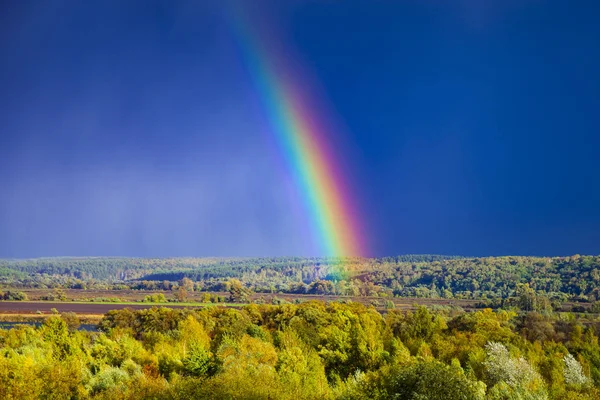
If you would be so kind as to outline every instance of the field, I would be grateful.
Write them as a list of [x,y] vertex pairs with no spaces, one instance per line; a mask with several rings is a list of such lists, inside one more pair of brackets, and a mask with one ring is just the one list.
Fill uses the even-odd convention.
[[[30,301],[0,301],[0,314],[49,314],[53,308],[60,312],[74,312],[78,314],[102,315],[111,310],[128,308],[135,309],[143,309],[158,306],[163,306],[173,308],[227,307],[238,308],[248,303],[206,303],[201,300],[206,292],[191,292],[185,302],[167,302],[147,303],[141,302],[146,296],[156,294],[156,291],[113,290],[92,290],[68,289],[63,291],[66,297],[66,301],[41,301],[41,297],[48,293],[48,289],[22,289]],[[249,296],[249,303],[267,303],[271,304],[277,302],[296,303],[310,301],[337,302],[353,302],[373,306],[381,312],[391,308],[404,310],[415,309],[419,306],[436,307],[459,307],[466,311],[471,311],[483,308],[484,304],[479,300],[459,299],[407,298],[385,298],[370,296],[349,296],[294,294],[274,294],[254,293]],[[569,311],[576,307],[586,308],[590,304],[574,302],[567,302],[562,305],[562,311]],[[93,298],[101,299],[118,298],[120,301],[102,302],[84,300]],[[209,294],[224,298],[228,297],[228,292],[214,292]]]
[[547,258],[531,257],[506,257],[466,258],[429,255],[407,255],[380,259],[276,258],[242,259],[183,258],[161,259],[111,258],[51,258],[24,260],[0,260],[0,303],[0,314],[44,315],[55,309],[60,312],[74,312],[79,314],[102,315],[109,310],[126,308],[141,309],[155,306],[182,307],[239,307],[245,304],[276,304],[301,303],[314,300],[329,302],[351,302],[371,306],[383,313],[391,309],[408,310],[421,306],[470,311],[485,308],[546,312],[555,311],[598,312],[600,308],[600,257],[580,256]]
[[[143,303],[142,301],[146,296],[156,294],[156,291],[144,291],[122,290],[111,291],[101,290],[86,290],[70,289],[62,291],[66,297],[66,301],[43,301],[39,299],[48,293],[47,289],[26,289],[22,290],[28,297],[29,301],[0,301],[0,314],[15,314],[19,315],[38,314],[51,314],[53,308],[59,312],[72,312],[85,315],[102,315],[111,310],[128,308],[135,309],[142,309],[163,306],[171,308],[228,307],[239,308],[247,303],[206,303],[202,301],[203,292],[191,292],[185,302],[173,302]],[[472,300],[429,299],[417,298],[396,298],[388,299],[369,296],[342,296],[320,295],[258,294],[254,293],[249,296],[249,302],[262,303],[271,303],[278,301],[293,303],[310,301],[339,302],[354,302],[372,306],[383,312],[386,308],[385,302],[390,301],[394,304],[393,308],[402,309],[414,309],[418,305],[451,307],[457,306],[467,310],[476,309],[480,301]],[[119,301],[107,302],[84,301],[84,299],[95,299],[119,298]],[[229,294],[225,292],[214,292],[210,294],[226,298]]]

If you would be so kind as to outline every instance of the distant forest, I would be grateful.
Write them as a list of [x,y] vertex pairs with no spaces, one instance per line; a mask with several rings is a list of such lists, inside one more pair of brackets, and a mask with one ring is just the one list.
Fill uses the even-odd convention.
[[471,258],[430,255],[408,255],[404,256],[371,259],[361,258],[307,258],[295,257],[273,258],[172,258],[156,259],[134,258],[46,258],[15,260],[0,260],[0,283],[1,287],[26,288],[72,288],[170,290],[177,287],[184,278],[191,280],[195,291],[226,291],[231,279],[240,280],[246,288],[255,292],[274,293],[323,294],[358,296],[478,299],[498,300],[512,297],[525,289],[544,296],[551,301],[564,301],[571,300],[595,302],[600,299],[600,256],[540,257],[497,257]]

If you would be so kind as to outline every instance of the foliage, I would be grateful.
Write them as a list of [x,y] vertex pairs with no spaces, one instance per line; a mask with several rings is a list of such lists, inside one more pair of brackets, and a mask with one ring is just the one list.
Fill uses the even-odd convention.
[[158,293],[156,294],[146,295],[143,301],[143,302],[150,303],[160,303],[167,302],[167,300],[164,294],[162,293]]
[[3,293],[0,293],[0,298],[1,300],[14,301],[25,301],[27,300],[27,296],[25,293],[12,291],[11,292],[10,290]]
[[509,392],[508,398],[515,397],[522,397],[534,399],[547,399],[544,383],[541,377],[523,357],[514,357],[510,355],[508,350],[503,344],[495,342],[490,342],[485,346],[487,358],[484,363],[487,373],[487,380],[490,386],[493,386],[492,391],[494,398],[506,398]]
[[371,307],[356,303],[310,301],[299,304],[251,304],[238,309],[210,307],[199,309],[172,309],[160,307],[137,310],[126,309],[109,311],[99,323],[99,332],[77,331],[77,317],[67,313],[51,315],[38,327],[19,325],[7,330],[0,329],[0,398],[15,399],[61,398],[94,399],[369,399],[570,399],[598,399],[600,378],[600,348],[593,323],[567,315],[544,314],[543,324],[549,324],[552,334],[542,335],[532,334],[533,325],[514,312],[485,310],[456,314],[422,307],[410,312],[394,309],[383,315]]
[[227,283],[229,287],[229,301],[236,303],[245,303],[249,301],[249,296],[251,292],[248,288],[244,287],[243,283],[236,279],[232,279]]
[[569,385],[573,385],[578,387],[587,385],[589,382],[589,378],[584,374],[583,369],[580,363],[574,358],[572,354],[567,354],[564,358],[565,367],[564,371],[564,375],[565,383]]
[[485,396],[485,384],[469,379],[460,367],[452,367],[436,361],[418,360],[410,365],[383,370],[378,373],[371,374],[365,378],[358,376],[358,389],[354,388],[352,393],[345,394],[342,398],[353,399],[395,399],[418,400],[422,399],[435,400],[483,400]]
[[568,300],[593,303],[600,300],[600,256],[540,257],[501,257],[469,258],[423,255],[409,255],[374,259],[360,258],[311,258],[291,257],[269,258],[176,258],[154,259],[128,258],[45,258],[21,260],[0,260],[0,283],[7,287],[103,289],[130,289],[172,291],[175,298],[183,302],[192,291],[230,292],[231,301],[244,302],[250,292],[388,297],[394,296],[457,299],[481,299],[481,303],[501,307],[517,307],[526,311],[549,312]]

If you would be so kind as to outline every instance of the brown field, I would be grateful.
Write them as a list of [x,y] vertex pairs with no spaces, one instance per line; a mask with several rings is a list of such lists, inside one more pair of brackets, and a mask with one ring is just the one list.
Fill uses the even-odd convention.
[[[39,301],[42,296],[52,293],[52,289],[13,289],[25,292],[30,301],[12,302],[0,301],[0,314],[49,314],[53,308],[60,312],[74,312],[80,314],[90,314],[95,315],[104,314],[110,310],[127,308],[138,309],[150,308],[157,305],[150,303],[141,303],[145,296],[161,292],[155,291],[120,290],[82,290],[74,289],[62,290],[68,300],[64,301]],[[386,301],[391,300],[398,309],[411,309],[419,305],[459,306],[466,309],[474,309],[479,301],[474,300],[403,298],[361,297],[321,295],[268,293],[256,293],[249,296],[252,302],[261,301],[270,304],[274,298],[282,299],[289,302],[317,300],[326,302],[331,301],[350,301],[373,305],[377,308],[383,310]],[[186,304],[168,303],[167,307],[184,307],[193,308],[194,304],[188,303],[198,303],[198,307],[205,306],[201,303],[204,292],[190,292]],[[82,301],[96,298],[117,298],[122,302],[141,302],[137,304],[125,304],[106,302],[88,302],[84,304],[76,303]],[[163,292],[168,299],[175,298],[170,291]],[[225,292],[212,293],[225,297],[229,294]],[[216,303],[216,306],[236,306],[230,304]]]
[[[78,314],[101,315],[111,310],[127,308],[138,309],[150,308],[157,305],[150,303],[141,303],[142,299],[147,295],[161,293],[157,291],[118,290],[94,290],[72,289],[64,290],[67,300],[62,302],[39,301],[40,297],[52,292],[52,289],[13,289],[25,292],[30,301],[14,302],[0,301],[0,314],[49,314],[53,308],[60,312],[74,312]],[[456,306],[467,310],[477,310],[480,300],[416,298],[405,298],[363,297],[321,295],[268,293],[256,293],[251,295],[250,299],[253,303],[260,299],[265,303],[270,303],[275,298],[282,299],[289,302],[317,300],[326,302],[337,301],[352,301],[374,306],[378,309],[383,311],[387,300],[392,300],[396,309],[413,309],[418,306]],[[197,307],[203,307],[202,297],[206,292],[191,292],[185,304],[170,303],[164,306],[178,308],[193,308],[197,305],[191,303],[198,303]],[[122,302],[140,302],[137,304],[125,304],[106,302],[88,302],[84,304],[76,303],[88,299],[95,298],[118,298]],[[582,303],[566,303],[562,306],[564,311],[570,311],[574,305],[588,307],[590,306]],[[169,299],[175,298],[170,291],[161,292]],[[229,304],[216,303],[215,306],[237,306]],[[228,292],[212,293],[227,297]]]

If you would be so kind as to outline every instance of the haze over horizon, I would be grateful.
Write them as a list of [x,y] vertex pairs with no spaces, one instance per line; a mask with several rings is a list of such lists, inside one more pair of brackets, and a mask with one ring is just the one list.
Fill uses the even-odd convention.
[[[600,93],[599,2],[575,9],[565,0],[488,1],[462,0],[450,5],[437,1],[257,1],[253,2],[251,22],[258,25],[274,23],[283,43],[314,79],[318,100],[338,129],[330,134],[358,209],[370,257],[409,254],[565,256],[575,254],[600,254],[600,166],[598,162]],[[228,22],[228,7],[248,8],[243,1],[211,2],[111,1],[92,3],[71,0],[59,3],[7,1],[0,6],[0,214],[0,259],[51,256],[115,256],[164,257],[320,255],[297,189],[273,142],[269,126]]]

